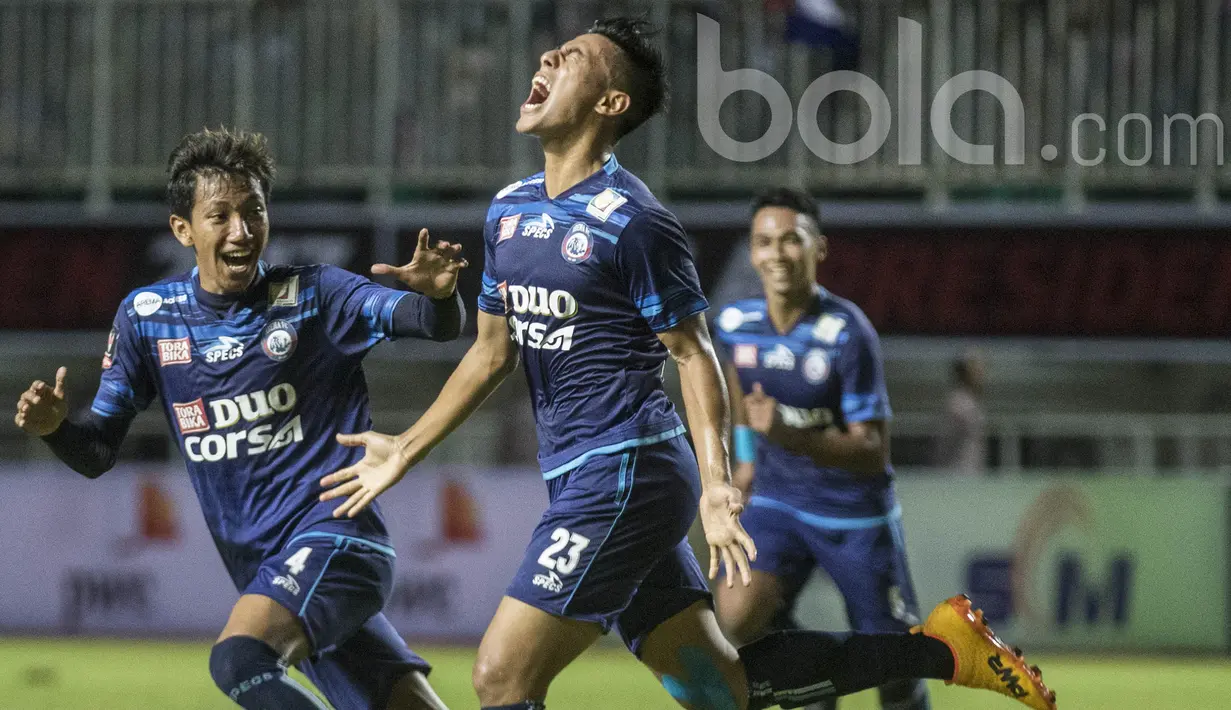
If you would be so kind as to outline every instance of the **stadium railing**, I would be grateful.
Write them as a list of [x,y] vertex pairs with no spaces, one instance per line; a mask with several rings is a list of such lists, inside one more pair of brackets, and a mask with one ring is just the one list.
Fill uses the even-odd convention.
[[[264,131],[274,142],[285,186],[383,202],[418,195],[481,195],[534,170],[533,144],[512,134],[514,107],[524,98],[538,53],[604,14],[641,10],[662,27],[675,100],[666,116],[629,137],[620,154],[660,193],[676,196],[746,191],[770,182],[787,182],[840,193],[915,195],[937,206],[962,195],[1063,198],[1071,207],[1106,191],[1171,194],[1209,207],[1231,183],[1231,172],[1223,164],[1223,117],[1231,115],[1231,8],[1219,0],[1053,0],[1027,3],[998,0],[880,0],[852,3],[837,41],[811,45],[783,41],[795,20],[769,3],[728,0],[611,1],[403,0],[256,2],[249,0],[0,0],[0,194],[68,194],[101,209],[115,198],[160,187],[166,155],[183,133],[226,123]],[[889,100],[894,128],[880,151],[851,166],[814,157],[794,127],[781,148],[755,163],[727,159],[710,148],[698,127],[698,76],[743,68],[765,71],[787,90],[793,114],[805,89],[829,69],[845,66],[852,39],[859,43],[854,67],[877,84]],[[993,165],[968,165],[952,158],[934,138],[928,106],[955,93],[947,79],[971,70],[994,72],[1012,86],[1023,107],[1018,121],[985,92],[958,96],[948,119],[962,140],[997,146]],[[859,96],[841,91],[821,106],[817,124],[831,140],[848,144],[868,128],[870,110]],[[753,140],[770,124],[769,103],[742,90],[721,105],[720,120],[734,139]],[[721,67],[700,67],[701,12],[719,21]],[[919,129],[918,159],[898,148],[901,128]],[[1008,164],[1005,146],[1022,138],[1022,164]],[[898,46],[901,31],[918,38],[918,52]],[[917,83],[920,103],[896,97]]]

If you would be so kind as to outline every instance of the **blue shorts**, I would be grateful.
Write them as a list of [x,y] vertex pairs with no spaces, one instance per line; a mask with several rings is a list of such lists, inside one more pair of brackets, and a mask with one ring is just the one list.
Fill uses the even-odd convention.
[[393,549],[362,540],[332,533],[308,532],[295,537],[279,554],[265,561],[243,593],[268,596],[298,616],[314,651],[311,656],[297,665],[335,707],[384,709],[394,685],[409,671],[430,672],[430,665],[410,650],[381,612],[391,592],[394,576]]
[[700,497],[700,480],[695,457],[682,435],[663,442],[588,458],[582,465],[548,481],[550,504],[534,532],[523,562],[505,594],[553,615],[600,624],[605,633],[615,626],[629,649],[637,654],[646,635],[660,624],[700,600],[710,600],[709,588],[686,537],[696,513]]
[[831,577],[845,600],[848,619],[853,630],[864,632],[898,632],[920,623],[916,598],[909,572],[899,508],[883,518],[863,518],[838,520],[814,516],[767,497],[754,495],[741,516],[742,523],[757,546],[758,556],[752,567],[778,578],[782,586],[787,613],[791,613],[801,589],[818,566]]

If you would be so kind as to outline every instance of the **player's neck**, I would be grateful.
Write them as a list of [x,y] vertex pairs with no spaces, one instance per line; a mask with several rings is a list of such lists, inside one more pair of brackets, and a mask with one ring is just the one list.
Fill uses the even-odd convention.
[[789,333],[807,310],[812,296],[812,291],[808,290],[797,293],[766,293],[766,301],[768,314],[772,325],[779,334]]
[[610,153],[610,148],[599,141],[595,141],[589,135],[570,140],[566,139],[543,140],[544,162],[544,188],[548,197],[553,199],[602,169]]

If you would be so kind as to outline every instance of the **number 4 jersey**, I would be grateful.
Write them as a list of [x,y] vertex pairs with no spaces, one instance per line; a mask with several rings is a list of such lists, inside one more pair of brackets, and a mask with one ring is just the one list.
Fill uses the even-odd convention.
[[334,434],[370,429],[368,392],[360,361],[371,347],[391,335],[394,306],[409,293],[389,289],[333,266],[269,266],[262,263],[257,281],[224,313],[203,303],[218,298],[202,291],[194,271],[133,292],[121,304],[109,339],[100,387],[91,410],[99,417],[129,419],[158,399],[183,456],[209,528],[231,576],[242,589],[261,561],[277,553],[293,537],[309,528],[388,545],[388,534],[375,503],[353,520],[331,518],[338,501],[318,502],[320,477],[360,460],[364,450],[345,448],[335,442]]

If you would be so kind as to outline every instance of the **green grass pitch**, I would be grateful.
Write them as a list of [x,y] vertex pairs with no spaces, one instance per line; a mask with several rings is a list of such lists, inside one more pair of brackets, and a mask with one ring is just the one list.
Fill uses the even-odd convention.
[[[213,686],[207,672],[208,644],[77,640],[0,639],[0,710],[138,710],[175,708],[179,710],[225,710],[233,707]],[[1090,658],[1051,656],[1037,659],[1058,696],[1061,710],[1202,710],[1228,707],[1227,692],[1231,685],[1231,660],[1222,658],[1130,659],[1095,660]],[[648,672],[624,651],[602,648],[591,651],[564,672],[552,687],[547,706],[553,710],[669,710],[676,707]],[[422,653],[437,666],[431,678],[441,697],[455,710],[477,708],[469,683],[472,648],[422,648]],[[1010,710],[1021,705],[992,694],[932,684],[934,710]],[[879,707],[873,693],[843,699],[843,710],[872,710]]]

